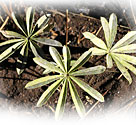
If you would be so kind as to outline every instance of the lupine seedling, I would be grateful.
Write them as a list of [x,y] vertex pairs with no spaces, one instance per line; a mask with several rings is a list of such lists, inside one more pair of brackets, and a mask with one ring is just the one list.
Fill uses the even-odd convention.
[[32,89],[47,85],[47,84],[52,83],[44,93],[43,93],[38,102],[37,105],[39,107],[45,104],[48,100],[59,87],[60,86],[62,86],[56,109],[55,115],[56,119],[61,118],[64,111],[65,104],[67,96],[67,91],[68,87],[69,87],[73,102],[74,102],[76,109],[80,117],[84,116],[85,112],[85,108],[79,96],[74,84],[78,84],[77,85],[91,96],[97,100],[101,101],[99,102],[104,102],[104,97],[96,90],[91,87],[86,83],[75,76],[80,76],[98,74],[102,73],[105,71],[105,67],[100,65],[98,66],[87,68],[82,69],[78,70],[81,67],[88,61],[91,55],[91,51],[87,51],[83,53],[75,63],[71,66],[70,67],[71,59],[71,54],[69,48],[66,46],[64,46],[63,49],[63,60],[62,58],[58,51],[53,47],[50,47],[49,50],[51,55],[57,66],[50,62],[49,62],[46,60],[39,57],[36,57],[33,59],[35,63],[36,63],[42,67],[51,71],[54,72],[59,73],[55,75],[51,75],[40,78],[37,79],[28,83],[25,87],[25,88],[30,89]]
[[34,22],[34,17],[35,13],[34,9],[31,8],[33,7],[29,7],[26,12],[26,23],[24,23],[23,19],[22,19],[18,16],[13,13],[12,12],[12,17],[14,22],[18,27],[21,30],[22,34],[18,33],[19,32],[9,31],[1,31],[1,32],[5,37],[10,38],[15,38],[1,43],[0,42],[0,46],[2,46],[10,44],[11,46],[3,52],[0,55],[0,62],[4,61],[6,59],[19,49],[21,49],[19,59],[18,57],[17,64],[19,64],[16,69],[17,69],[17,73],[20,75],[23,71],[27,62],[28,53],[29,49],[30,48],[33,53],[36,57],[39,56],[43,56],[44,54],[43,52],[37,44],[37,42],[40,43],[47,45],[58,46],[62,46],[61,43],[55,40],[44,38],[46,37],[40,37],[39,35],[44,32],[48,32],[50,28],[50,25],[48,25],[49,17],[49,15],[44,15],[39,18],[35,25],[33,24]]
[[[91,48],[92,52],[92,55],[106,55],[106,58],[107,68],[112,68],[113,66],[113,60],[114,60],[117,66],[117,67],[121,72],[124,77],[128,80],[130,84],[132,83],[132,79],[128,71],[128,69],[134,73],[136,76],[136,69],[133,65],[135,65],[136,65],[136,57],[127,54],[132,53],[136,53],[136,45],[134,42],[136,39],[136,31],[131,31],[129,32],[121,39],[114,45],[114,41],[117,33],[117,18],[115,14],[114,13],[110,15],[109,24],[108,21],[103,17],[101,17],[101,21],[104,32],[106,43],[102,40],[91,33],[89,32],[84,32],[83,34],[85,38],[90,39],[90,40],[96,47]],[[132,65],[130,64],[134,64]]]

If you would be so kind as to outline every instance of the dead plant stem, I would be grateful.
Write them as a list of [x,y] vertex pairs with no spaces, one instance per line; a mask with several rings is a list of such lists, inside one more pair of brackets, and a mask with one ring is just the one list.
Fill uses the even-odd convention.
[[[100,102],[101,101],[97,101],[89,110],[85,115],[85,117],[97,106]],[[108,92],[109,90],[108,90],[102,95],[105,96]]]
[[68,39],[68,8],[66,11],[66,45],[67,47]]
[[6,19],[0,28],[0,32],[2,30],[7,23],[9,19],[9,17],[8,15]]

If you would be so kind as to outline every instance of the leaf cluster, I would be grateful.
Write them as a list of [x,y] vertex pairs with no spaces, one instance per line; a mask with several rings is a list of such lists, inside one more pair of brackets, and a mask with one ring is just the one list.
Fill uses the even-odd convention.
[[77,84],[77,85],[91,96],[97,100],[101,101],[99,102],[104,102],[104,97],[96,90],[91,87],[86,83],[78,78],[76,77],[79,76],[90,75],[103,73],[105,71],[105,67],[100,65],[98,66],[87,68],[82,69],[78,70],[81,67],[88,61],[91,55],[91,51],[88,51],[84,52],[74,64],[70,65],[71,61],[71,54],[69,48],[66,46],[64,46],[63,49],[63,59],[57,50],[53,47],[50,47],[49,50],[50,54],[57,65],[57,66],[50,62],[42,58],[39,57],[35,57],[33,61],[42,67],[51,71],[54,72],[59,73],[55,75],[42,77],[28,83],[25,87],[25,88],[30,89],[32,89],[46,85],[50,83],[52,83],[48,88],[42,95],[39,100],[37,104],[37,106],[41,106],[47,102],[48,100],[52,95],[58,88],[59,86],[63,86],[62,87],[58,101],[57,108],[56,106],[56,111],[55,115],[57,119],[58,118],[62,115],[64,111],[64,107],[66,100],[67,96],[67,92],[68,88],[70,89],[70,93],[73,101],[75,105],[76,109],[78,113],[81,117],[84,116],[85,112],[85,108],[79,96],[75,86],[74,83]]
[[28,83],[25,88],[29,89],[33,89],[50,84],[48,88],[41,96],[37,104],[38,107],[44,105],[55,92],[57,89],[61,88],[55,114],[55,118],[61,118],[64,112],[67,96],[68,90],[69,90],[76,109],[79,115],[79,116],[83,117],[85,114],[85,108],[83,103],[77,91],[75,84],[82,89],[92,97],[101,102],[104,102],[104,97],[96,90],[80,79],[79,80],[78,76],[92,75],[99,74],[104,72],[106,68],[102,65],[86,68],[81,67],[90,59],[91,55],[106,55],[107,68],[113,68],[113,61],[115,62],[118,68],[126,79],[132,84],[132,79],[128,71],[128,69],[136,75],[136,68],[132,65],[136,65],[136,57],[127,54],[131,53],[135,53],[136,49],[136,45],[133,40],[136,40],[136,31],[131,31],[127,33],[124,37],[114,44],[115,39],[117,32],[117,16],[113,13],[110,17],[109,22],[103,17],[101,17],[101,21],[104,32],[105,38],[105,42],[96,36],[89,32],[83,32],[84,37],[91,40],[96,47],[92,47],[87,51],[82,54],[77,60],[71,60],[71,53],[68,47],[63,45],[63,51],[62,49],[63,57],[60,54],[54,47],[49,47],[49,52],[55,62],[49,62],[44,58],[44,54],[41,48],[37,44],[37,42],[47,45],[56,46],[62,46],[62,44],[56,40],[48,39],[44,37],[40,37],[40,34],[48,32],[51,26],[48,23],[49,19],[49,15],[44,15],[38,19],[38,20],[34,26],[34,19],[35,11],[30,6],[26,12],[26,22],[23,21],[19,16],[12,13],[12,17],[14,22],[21,31],[21,33],[16,32],[12,31],[0,31],[4,36],[11,39],[7,41],[0,43],[0,46],[11,45],[10,47],[0,54],[0,63],[6,59],[19,49],[21,49],[20,54],[17,61],[18,63],[17,69],[17,73],[20,75],[23,71],[27,62],[29,48],[35,56],[34,61],[36,63],[46,70],[42,74],[47,74],[51,72],[55,72],[56,74],[43,77],[34,80]]
[[136,31],[132,31],[128,32],[125,36],[116,43],[114,44],[115,39],[117,32],[117,18],[115,14],[113,12],[110,17],[109,22],[103,17],[101,17],[101,21],[104,32],[106,42],[105,42],[91,33],[89,32],[84,32],[83,34],[85,38],[90,39],[90,40],[96,47],[91,48],[92,54],[93,55],[106,55],[106,58],[107,68],[112,68],[113,66],[113,61],[116,63],[117,67],[121,72],[125,78],[129,81],[130,85],[132,83],[132,79],[128,71],[128,69],[134,73],[136,76],[136,68],[132,65],[136,65],[136,57],[127,54],[134,53],[136,53],[136,45],[134,42],[136,39]]
[[47,45],[56,46],[61,46],[63,45],[59,42],[55,40],[44,38],[46,37],[40,37],[39,35],[44,32],[48,33],[48,32],[50,29],[51,25],[48,24],[49,18],[50,20],[50,15],[44,15],[39,18],[35,25],[34,24],[34,17],[35,13],[34,9],[31,8],[33,7],[29,7],[26,12],[26,22],[24,22],[22,18],[18,15],[14,15],[16,14],[12,13],[12,17],[14,22],[21,31],[21,34],[17,32],[11,31],[5,30],[7,31],[1,31],[1,32],[4,36],[8,38],[13,38],[9,40],[1,43],[0,42],[0,46],[8,45],[12,45],[10,47],[0,54],[0,62],[4,61],[6,59],[19,49],[21,49],[20,52],[20,54],[17,61],[17,73],[20,75],[23,71],[27,62],[29,48],[30,49],[36,57],[42,56],[43,57],[44,57],[44,53],[41,48],[37,45],[37,42],[40,43]]

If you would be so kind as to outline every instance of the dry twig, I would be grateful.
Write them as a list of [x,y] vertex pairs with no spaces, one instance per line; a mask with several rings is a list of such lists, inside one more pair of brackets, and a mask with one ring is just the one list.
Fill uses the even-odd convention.
[[67,47],[68,39],[68,10],[66,10],[66,45]]
[[[100,102],[98,100],[89,110],[85,115],[85,117],[97,106]],[[108,92],[109,90],[108,90],[102,95],[105,96]]]
[[8,16],[0,28],[0,32],[2,30],[7,23],[9,19],[9,16]]
[[54,10],[46,9],[46,11],[56,14],[58,14],[64,17],[66,17],[65,14],[62,13],[56,10]]
[[122,107],[117,111],[114,113],[118,113],[117,114],[121,112],[122,111],[128,111],[136,102],[136,97],[130,100]]
[[[11,19],[13,17],[11,16],[12,10],[12,4],[11,0],[9,0],[9,4],[11,4],[9,6],[11,7],[6,7],[8,6],[4,3],[6,2],[1,1],[0,4],[3,9]],[[11,9],[8,9],[9,8]]]

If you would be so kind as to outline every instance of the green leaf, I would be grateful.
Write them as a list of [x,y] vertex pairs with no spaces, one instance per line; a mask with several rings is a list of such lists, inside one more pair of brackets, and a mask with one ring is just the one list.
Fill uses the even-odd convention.
[[40,57],[45,58],[45,56],[43,50],[33,41],[30,42],[30,47],[35,57]]
[[55,26],[52,24],[47,24],[48,26],[43,30],[44,34],[49,34],[50,30],[51,29]]
[[84,117],[85,113],[85,108],[80,98],[76,89],[71,80],[69,80],[69,85],[70,91],[72,98],[73,101],[76,108],[77,112],[78,113],[80,117]]
[[2,46],[14,43],[18,42],[22,42],[24,40],[22,39],[10,39],[12,40],[8,40],[0,43],[0,46]]
[[28,46],[27,41],[23,46],[20,52],[20,54],[21,58],[18,58],[17,62],[18,66],[16,69],[19,76],[22,72],[23,72],[26,64],[27,64],[28,52]]
[[105,36],[105,39],[108,47],[110,47],[110,33],[109,24],[105,18],[103,17],[101,17],[101,21],[104,32]]
[[5,30],[7,31],[1,31],[1,32],[5,37],[10,38],[20,38],[24,39],[26,37],[16,32],[12,31]]
[[136,53],[136,44],[129,44],[131,45],[127,45],[113,50],[110,52],[123,53]]
[[25,88],[30,89],[38,88],[39,87],[44,86],[50,83],[55,81],[56,80],[60,79],[62,76],[60,75],[54,75],[52,76],[48,76],[39,78],[32,81],[28,83],[25,87]]
[[51,56],[52,56],[53,59],[62,70],[65,71],[65,68],[63,63],[62,58],[58,51],[56,51],[58,50],[53,47],[49,47],[49,51]]
[[[48,74],[52,72],[53,71],[51,71],[47,69],[45,70],[44,70],[43,74]],[[58,68],[59,66],[54,62],[49,62],[53,64]]]
[[112,55],[114,55],[118,57],[118,58],[128,62],[132,64],[136,65],[136,57],[125,54],[119,54],[115,53],[117,54],[113,53],[115,54],[112,53]]
[[31,36],[31,38],[37,36],[42,33],[43,33],[46,28],[48,28],[49,25],[48,24],[46,25],[40,29],[39,29],[32,33],[34,34]]
[[117,32],[117,18],[115,14],[113,13],[112,13],[109,20],[110,36],[110,47],[112,47],[112,45],[115,39]]
[[45,69],[43,73],[44,75],[47,74],[51,73],[51,71],[47,69],[46,70]]
[[47,24],[49,20],[49,18],[47,16],[43,15],[44,16],[40,17],[36,23],[35,28],[37,25],[37,28],[41,28],[46,25],[47,25]]
[[91,51],[87,51],[85,52],[84,52],[74,64],[71,68],[69,72],[70,72],[74,71],[82,66],[88,61],[91,56]]
[[132,83],[132,79],[129,73],[125,67],[116,59],[116,56],[113,56],[113,60],[114,60],[118,68],[121,72],[124,77],[129,81],[129,85],[130,84]]
[[99,66],[92,67],[83,69],[75,72],[73,72],[69,75],[76,76],[81,76],[88,75],[99,74],[104,72],[106,68],[103,66],[99,65]]
[[61,84],[63,79],[61,79],[57,81],[50,86],[42,95],[39,100],[37,104],[37,107],[40,107],[45,104],[48,100],[53,94],[60,85]]
[[89,32],[84,32],[83,34],[85,38],[90,39],[93,43],[94,44],[98,47],[103,49],[106,50],[107,50],[107,47],[105,43],[104,44],[104,40],[103,42],[102,40],[91,33]]
[[53,64],[47,61],[46,60],[39,57],[35,57],[34,59],[33,57],[34,62],[41,66],[42,67],[49,70],[54,72],[54,71],[59,73],[63,73],[62,70],[61,70],[58,68]]
[[67,72],[68,71],[70,67],[71,55],[69,48],[70,47],[64,46],[63,49],[63,53],[64,63],[66,71]]
[[33,9],[31,8],[33,7],[29,7],[27,10],[26,14],[26,18],[27,30],[28,35],[30,35],[30,33],[31,33],[34,20],[34,13],[35,13]]
[[12,13],[12,16],[13,20],[15,23],[20,29],[24,34],[26,36],[27,36],[26,33],[26,32],[23,20],[21,20],[19,16],[16,15],[16,17],[14,13]]
[[104,97],[97,91],[81,80],[75,77],[71,76],[69,77],[80,87],[86,92],[90,95],[97,100],[101,102],[104,102]]
[[71,60],[70,62],[70,66],[73,66],[75,64],[76,60]]
[[56,40],[50,39],[43,37],[45,38],[38,37],[40,38],[32,38],[33,40],[42,44],[53,46],[62,46],[62,44]]
[[18,49],[19,49],[24,41],[22,42],[20,42],[13,45],[7,49],[1,54],[0,55],[0,62],[4,61],[6,59],[10,56]]
[[92,55],[104,55],[108,52],[105,50],[101,49],[94,47],[89,49],[92,51]]
[[125,67],[131,71],[136,75],[136,68],[130,64],[123,60],[119,59],[117,60]]
[[26,42],[23,46],[20,52],[21,55],[24,56],[28,56],[28,46],[27,42],[29,41],[24,41]]
[[112,68],[113,67],[113,63],[112,59],[111,54],[107,54],[106,57],[107,68]]
[[[47,69],[45,70],[44,70],[43,74],[48,74],[52,72],[53,71],[51,71]],[[71,60],[70,66],[73,66],[76,61],[77,60]],[[52,62],[50,63],[53,63],[57,68],[58,66],[56,63]]]
[[61,89],[60,95],[58,101],[57,107],[56,108],[55,117],[56,119],[60,119],[62,116],[64,112],[66,99],[67,97],[67,92],[68,84],[66,79],[63,84],[62,91]]
[[136,31],[131,31],[129,32],[121,39],[112,47],[111,51],[120,47],[122,47],[128,45],[132,43],[136,40]]

